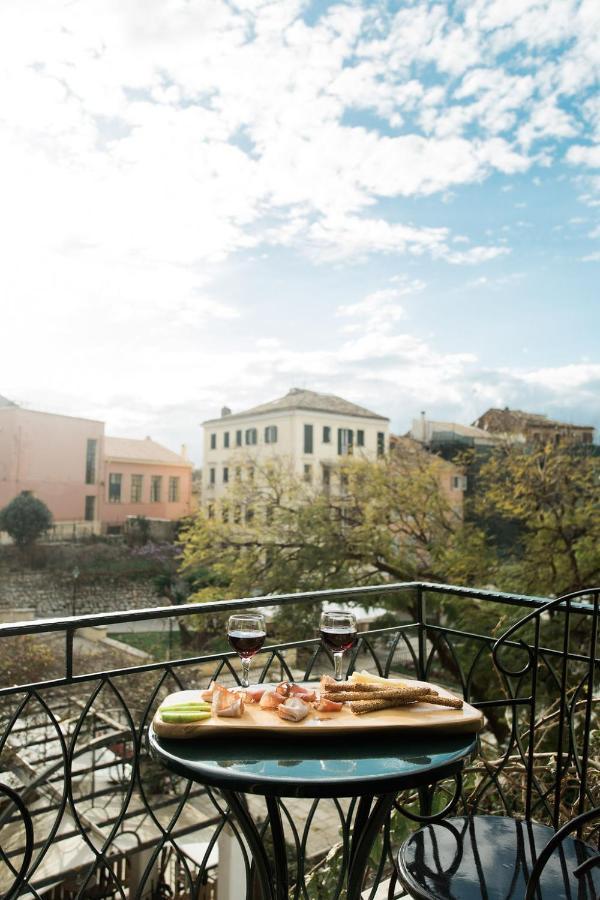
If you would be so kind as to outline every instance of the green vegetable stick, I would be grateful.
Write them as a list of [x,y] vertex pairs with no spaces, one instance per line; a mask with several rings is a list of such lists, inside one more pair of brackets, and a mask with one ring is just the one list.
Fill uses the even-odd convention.
[[160,710],[160,715],[163,722],[171,724],[179,724],[192,723],[197,721],[201,721],[210,717],[211,713],[207,711],[184,711]]
[[160,709],[202,709],[206,710],[211,708],[211,704],[204,702],[189,702],[187,703],[165,703],[161,705]]

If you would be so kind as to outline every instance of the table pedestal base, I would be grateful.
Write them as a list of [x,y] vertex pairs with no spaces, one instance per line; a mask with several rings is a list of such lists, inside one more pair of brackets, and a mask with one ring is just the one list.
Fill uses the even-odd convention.
[[[286,843],[278,799],[265,796],[271,833],[274,860],[270,859],[265,849],[264,839],[248,811],[242,795],[228,791],[222,791],[223,796],[229,806],[239,828],[248,845],[263,900],[289,900],[289,881]],[[394,802],[396,794],[386,794],[376,798],[365,796],[359,799],[354,816],[348,864],[347,900],[359,900],[371,849],[389,814]],[[249,900],[253,897],[252,885],[248,883],[246,896]],[[350,821],[346,824],[350,830]]]

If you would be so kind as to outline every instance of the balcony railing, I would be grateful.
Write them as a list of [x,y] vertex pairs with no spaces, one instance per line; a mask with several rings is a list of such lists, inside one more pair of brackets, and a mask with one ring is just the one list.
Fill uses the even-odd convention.
[[[364,631],[347,661],[349,670],[362,667],[379,674],[403,674],[443,684],[486,712],[487,726],[480,739],[480,754],[464,773],[460,810],[522,815],[528,807],[534,819],[555,824],[577,812],[576,805],[599,803],[600,771],[587,763],[600,743],[589,716],[583,722],[581,708],[584,696],[577,670],[591,659],[583,648],[595,610],[583,600],[571,605],[572,625],[565,645],[558,612],[549,620],[547,641],[526,632],[508,643],[508,652],[536,657],[514,677],[493,667],[492,646],[510,625],[547,602],[542,598],[423,583],[408,583],[355,589],[263,597],[0,625],[0,650],[5,676],[0,683],[0,889],[3,896],[196,898],[208,900],[225,897],[241,897],[238,865],[250,884],[248,856],[237,840],[234,820],[217,792],[169,774],[147,755],[146,730],[161,699],[177,688],[206,687],[213,677],[234,683],[240,676],[236,658],[229,650],[200,650],[195,635],[219,636],[230,612],[263,606],[269,610],[271,639],[294,630],[294,637],[266,645],[254,662],[255,681],[313,680],[332,666],[318,639],[315,625],[323,603],[350,604],[367,609],[386,607],[386,625]],[[288,800],[281,804],[289,847],[300,851],[291,897],[309,900],[342,896],[342,864],[348,843],[348,802]],[[384,882],[395,897],[392,851],[414,825],[399,809],[394,811],[375,850],[364,897],[373,897]],[[119,627],[120,632],[155,634],[163,640],[163,656],[135,661],[114,641],[92,643],[82,638],[95,626]],[[550,734],[556,723],[558,695],[572,698],[558,784]],[[571,680],[557,678],[556,663],[564,649],[573,664]],[[441,784],[430,803],[443,809],[455,786]],[[399,808],[410,815],[423,797],[409,794],[399,797]],[[537,717],[536,747],[526,745],[527,715]],[[247,798],[254,818],[265,819],[260,798]],[[173,653],[180,622],[189,640]],[[169,644],[158,626],[168,625]]]

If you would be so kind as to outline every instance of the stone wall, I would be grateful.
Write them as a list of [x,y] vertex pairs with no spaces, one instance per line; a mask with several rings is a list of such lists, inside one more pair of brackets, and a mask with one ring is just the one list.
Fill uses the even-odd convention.
[[[13,608],[34,608],[36,618],[58,617],[71,614],[73,597],[73,579],[70,575],[53,572],[24,570],[20,572],[0,570],[0,622],[2,618],[2,610]],[[146,608],[169,604],[157,595],[152,578],[116,578],[98,576],[92,579],[84,577],[78,578],[75,594],[75,615]]]

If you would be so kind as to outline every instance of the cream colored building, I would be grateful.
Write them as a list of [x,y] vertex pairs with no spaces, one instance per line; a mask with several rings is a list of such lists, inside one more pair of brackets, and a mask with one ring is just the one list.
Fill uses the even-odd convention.
[[389,445],[389,419],[337,396],[293,388],[283,397],[239,413],[233,413],[225,406],[220,417],[203,422],[204,440],[202,491],[202,504],[207,507],[217,501],[227,492],[229,484],[236,477],[236,467],[244,460],[255,460],[259,464],[273,458],[289,464],[290,471],[316,485],[328,486],[332,468],[349,453],[372,460],[387,453]]

